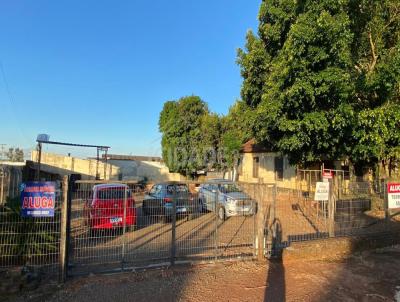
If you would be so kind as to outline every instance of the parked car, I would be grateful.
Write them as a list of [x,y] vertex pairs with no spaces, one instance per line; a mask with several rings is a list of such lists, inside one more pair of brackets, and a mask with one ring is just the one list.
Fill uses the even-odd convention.
[[206,183],[201,185],[199,192],[199,201],[200,199],[203,211],[216,211],[220,220],[225,220],[227,217],[245,215],[252,215],[256,213],[256,202],[243,192],[242,189],[233,182],[228,180],[224,180],[214,179],[215,180],[210,180]]
[[[135,201],[128,186],[124,184],[100,184],[94,186],[92,191],[91,198],[86,201],[85,208],[87,223],[91,230],[121,228],[124,226],[129,229],[133,229],[136,222],[136,216]],[[124,209],[125,201],[126,199],[126,210]]]
[[190,193],[187,184],[178,182],[166,182],[153,185],[149,192],[145,195],[142,206],[142,211],[145,216],[150,215],[154,216],[154,215],[158,216],[166,221],[170,221],[173,214],[173,202],[175,197],[176,203],[176,214],[187,216],[190,220],[193,213],[198,213],[200,208],[200,204],[198,200],[194,195]]

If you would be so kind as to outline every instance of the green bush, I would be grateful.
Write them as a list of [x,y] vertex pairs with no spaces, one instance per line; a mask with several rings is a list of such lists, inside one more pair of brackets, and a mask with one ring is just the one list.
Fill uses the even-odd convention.
[[54,257],[58,254],[60,231],[60,213],[59,209],[55,209],[55,213],[54,217],[38,218],[25,218],[21,217],[21,203],[19,198],[7,199],[5,206],[0,207],[0,265],[14,265],[37,264],[44,264]]

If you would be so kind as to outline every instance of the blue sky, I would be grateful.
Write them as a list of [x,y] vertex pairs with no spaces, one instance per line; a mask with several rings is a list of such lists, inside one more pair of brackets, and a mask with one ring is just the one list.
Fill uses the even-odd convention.
[[[0,143],[27,148],[34,147],[37,133],[48,133],[53,140],[82,143],[111,145],[111,153],[146,155],[160,155],[160,134],[158,130],[158,115],[165,101],[193,94],[201,96],[208,103],[211,110],[223,115],[240,95],[241,78],[239,68],[236,64],[236,50],[244,45],[246,30],[257,28],[257,16],[260,0],[160,0],[104,1],[92,0],[44,1],[34,0],[28,1],[0,0],[0,59],[4,72],[0,71]],[[45,148],[50,151],[82,156],[95,154],[95,150],[66,149],[61,147]]]

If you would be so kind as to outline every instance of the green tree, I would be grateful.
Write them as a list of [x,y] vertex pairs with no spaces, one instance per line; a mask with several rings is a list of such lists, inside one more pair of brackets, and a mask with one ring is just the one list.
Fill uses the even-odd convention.
[[9,148],[9,149],[6,153],[5,151],[6,158],[10,161],[16,162],[20,162],[24,161],[24,153],[22,149],[18,148]]
[[378,157],[393,153],[393,149],[397,142],[393,137],[386,137],[378,149],[370,144],[372,140],[369,120],[374,116],[377,124],[386,129],[394,130],[393,125],[398,125],[383,115],[381,111],[390,108],[396,112],[399,101],[399,53],[399,0],[315,0],[294,1],[290,0],[264,0],[260,6],[258,36],[248,32],[246,47],[238,52],[238,60],[243,78],[242,93],[243,100],[250,108],[251,132],[258,142],[267,141],[272,148],[288,155],[291,163],[303,163],[326,159],[336,159],[343,156],[350,156],[356,160],[364,161],[368,158],[376,161]]
[[204,126],[204,121],[211,124],[215,123],[214,118],[209,116],[209,112],[207,104],[197,96],[188,96],[175,101],[169,101],[165,103],[163,109],[160,114],[159,123],[159,129],[162,134],[162,156],[171,172],[178,172],[187,175],[192,175],[198,170],[206,168],[204,159],[206,146],[204,140],[205,136],[209,144],[215,140],[214,133],[206,132],[207,138],[205,135]]
[[229,170],[236,167],[238,157],[240,149],[243,143],[252,138],[251,126],[254,122],[253,117],[252,105],[247,105],[245,101],[237,100],[233,106],[231,106],[227,115],[221,118],[221,138],[220,147],[222,151],[223,157],[221,158],[224,169]]
[[355,34],[352,49],[354,65],[354,76],[356,87],[355,93],[357,113],[357,121],[354,128],[354,147],[352,156],[355,161],[362,161],[372,164],[376,163],[391,164],[400,158],[399,148],[400,108],[400,2],[391,0],[374,1],[370,0],[358,0],[352,2],[351,10],[352,22],[352,27]]

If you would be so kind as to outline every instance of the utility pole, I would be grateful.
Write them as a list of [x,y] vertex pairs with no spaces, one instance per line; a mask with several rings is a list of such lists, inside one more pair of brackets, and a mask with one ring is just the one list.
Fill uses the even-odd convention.
[[3,167],[1,167],[0,172],[1,181],[0,196],[0,204],[4,203],[5,201],[3,197],[4,195],[4,180],[5,172]]
[[42,143],[40,142],[38,142],[38,147],[37,145],[38,150],[38,154],[37,165],[36,175],[35,179],[36,181],[40,181],[40,175],[41,163],[42,147]]

